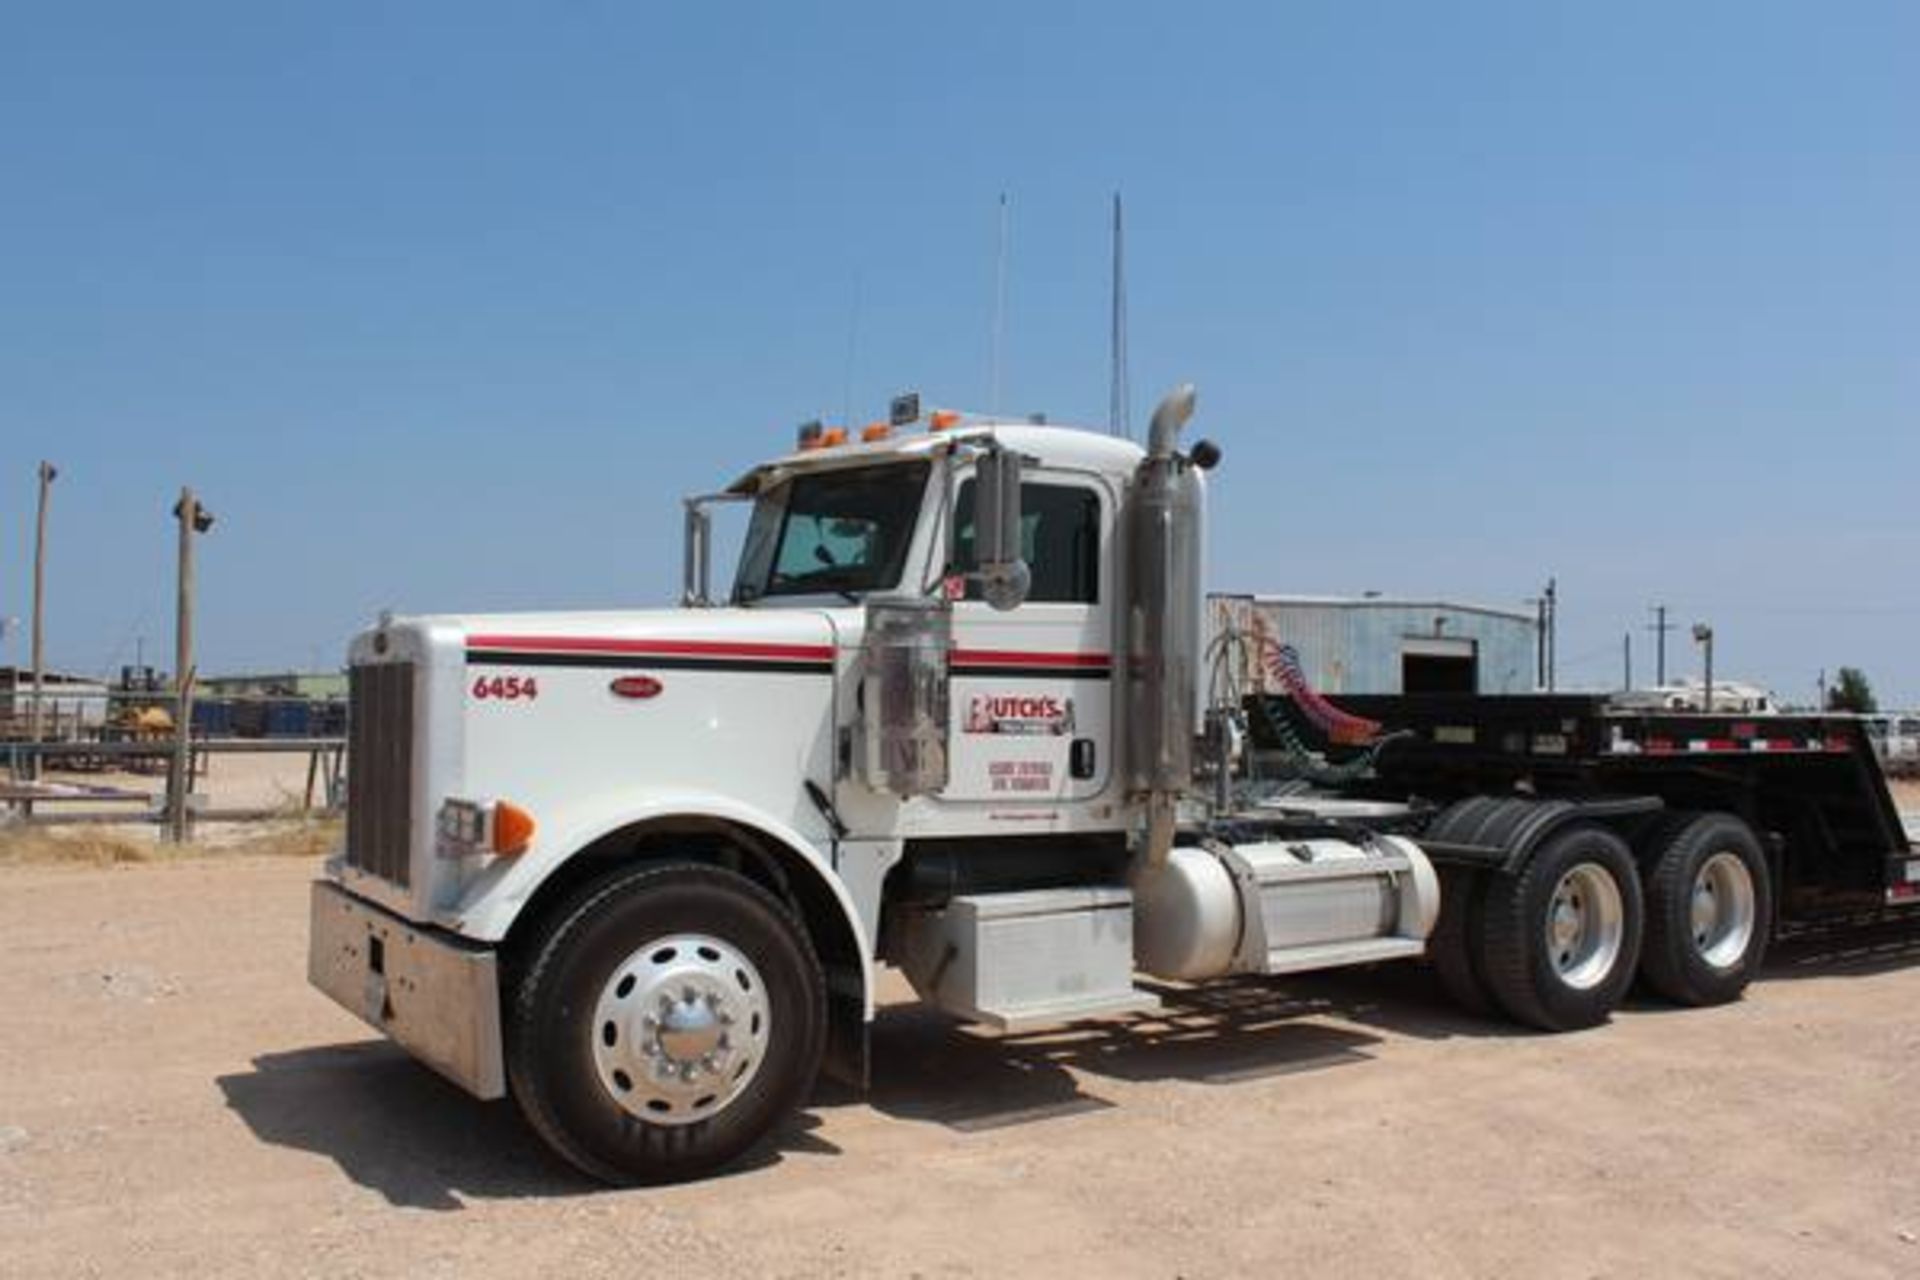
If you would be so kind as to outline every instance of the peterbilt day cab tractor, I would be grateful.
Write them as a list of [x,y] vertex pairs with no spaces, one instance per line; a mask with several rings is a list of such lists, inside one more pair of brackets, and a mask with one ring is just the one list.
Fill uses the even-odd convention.
[[[1405,699],[1334,713],[1305,689],[1273,694],[1285,651],[1207,610],[1201,576],[1210,444],[1180,445],[1194,393],[1185,387],[1159,405],[1144,446],[1088,431],[921,412],[911,397],[855,441],[816,429],[718,494],[687,501],[686,597],[678,610],[386,618],[352,642],[347,839],[313,889],[309,976],[322,991],[481,1099],[512,1095],[535,1131],[582,1171],[621,1184],[695,1177],[733,1161],[806,1100],[820,1068],[864,1088],[877,970],[896,965],[925,1002],[1004,1031],[1152,1012],[1164,985],[1431,957],[1451,990],[1470,1006],[1555,1031],[1602,1023],[1636,976],[1684,1004],[1737,998],[1778,925],[1800,915],[1887,908],[1920,893],[1920,871],[1856,727],[1769,717],[1762,746],[1751,728],[1681,716],[1613,718],[1594,699]],[[1261,791],[1258,764],[1333,716],[1324,785]],[[733,587],[721,604],[708,589],[713,504],[751,504]]]

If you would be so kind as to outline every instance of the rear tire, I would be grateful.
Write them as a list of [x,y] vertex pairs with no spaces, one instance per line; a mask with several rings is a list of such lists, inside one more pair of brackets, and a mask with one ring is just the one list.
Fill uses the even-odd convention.
[[1771,877],[1762,845],[1749,825],[1729,813],[1679,815],[1657,831],[1649,852],[1646,937],[1640,971],[1651,988],[1676,1003],[1693,1006],[1717,1005],[1738,999],[1761,966],[1768,942],[1772,917]]
[[738,874],[710,866],[674,864],[634,868],[593,884],[559,909],[534,943],[508,1010],[507,1063],[511,1091],[533,1129],[562,1157],[590,1176],[616,1185],[678,1181],[711,1173],[743,1155],[808,1098],[823,1054],[826,1023],[825,981],[802,926],[774,895]]
[[1643,907],[1639,877],[1627,845],[1609,829],[1579,822],[1547,838],[1517,875],[1494,875],[1487,884],[1482,916],[1485,943],[1481,969],[1497,1003],[1516,1021],[1550,1031],[1580,1030],[1606,1021],[1633,981],[1641,943]]
[[1483,950],[1483,932],[1479,919],[1488,875],[1482,871],[1448,866],[1440,869],[1441,893],[1440,914],[1429,941],[1428,954],[1434,970],[1445,992],[1463,1011],[1478,1017],[1496,1017],[1498,1012],[1477,962]]

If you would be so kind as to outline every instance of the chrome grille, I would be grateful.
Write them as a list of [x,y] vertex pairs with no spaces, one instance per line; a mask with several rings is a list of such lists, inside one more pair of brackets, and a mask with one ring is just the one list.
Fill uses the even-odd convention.
[[410,662],[354,666],[349,673],[349,727],[347,770],[347,862],[352,866],[404,887],[410,884],[410,847],[413,816],[412,751],[414,728],[414,667]]

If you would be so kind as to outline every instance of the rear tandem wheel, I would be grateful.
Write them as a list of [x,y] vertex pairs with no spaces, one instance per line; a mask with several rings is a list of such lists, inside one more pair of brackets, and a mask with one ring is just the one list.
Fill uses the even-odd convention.
[[1762,964],[1772,920],[1772,893],[1768,864],[1759,839],[1747,823],[1730,813],[1675,814],[1655,829],[1648,846],[1646,939],[1640,969],[1649,987],[1682,1005],[1705,1006],[1737,1000]]
[[1600,825],[1582,822],[1564,827],[1544,841],[1517,874],[1498,874],[1488,878],[1479,919],[1483,940],[1479,967],[1498,1006],[1516,1021],[1551,1031],[1577,1030],[1605,1022],[1631,984],[1639,960],[1644,912],[1640,880],[1629,849],[1621,838]]

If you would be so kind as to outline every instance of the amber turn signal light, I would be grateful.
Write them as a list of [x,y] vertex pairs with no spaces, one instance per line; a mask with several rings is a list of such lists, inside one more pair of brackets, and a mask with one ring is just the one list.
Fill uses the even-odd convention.
[[530,845],[536,829],[535,819],[525,810],[504,800],[494,804],[492,840],[493,852],[504,857],[524,853]]

